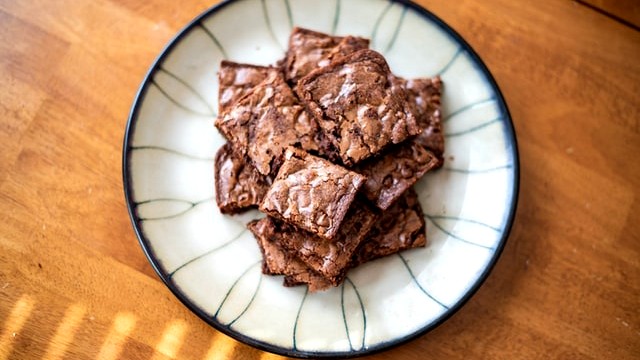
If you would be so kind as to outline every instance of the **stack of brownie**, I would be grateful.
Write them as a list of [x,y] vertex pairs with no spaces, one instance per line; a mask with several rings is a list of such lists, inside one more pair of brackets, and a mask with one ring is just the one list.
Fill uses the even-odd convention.
[[444,146],[440,112],[441,82],[439,78],[403,79],[392,74],[383,56],[368,48],[369,40],[353,36],[337,37],[295,27],[290,37],[288,50],[284,59],[274,66],[266,67],[222,61],[219,73],[219,115],[214,124],[228,141],[217,153],[215,161],[216,200],[223,213],[234,214],[256,207],[268,216],[248,224],[263,254],[263,270],[265,274],[284,275],[285,286],[307,285],[311,292],[339,285],[344,279],[348,270],[367,261],[426,244],[425,224],[421,207],[412,186],[428,171],[442,166]]

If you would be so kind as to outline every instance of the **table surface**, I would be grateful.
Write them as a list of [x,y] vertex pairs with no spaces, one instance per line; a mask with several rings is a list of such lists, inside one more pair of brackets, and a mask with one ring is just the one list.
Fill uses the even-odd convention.
[[[0,187],[0,358],[151,359],[267,359],[279,357],[246,346],[209,327],[181,304],[156,276],[136,240],[124,201],[121,166],[122,142],[130,105],[149,66],[168,41],[188,21],[212,5],[211,1],[67,0],[0,1]],[[640,95],[640,3],[634,0],[448,1],[424,0],[419,2],[457,30],[482,57],[500,85],[512,115],[519,144],[521,168],[521,186],[516,219],[507,246],[488,280],[463,308],[434,331],[399,347],[370,357],[375,359],[476,358],[504,359],[523,358],[636,359],[640,357]]]

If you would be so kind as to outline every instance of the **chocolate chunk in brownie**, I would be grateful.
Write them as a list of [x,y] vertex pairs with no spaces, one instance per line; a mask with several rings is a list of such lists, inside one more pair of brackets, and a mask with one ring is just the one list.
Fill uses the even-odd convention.
[[297,257],[294,252],[283,249],[278,242],[279,237],[287,235],[279,233],[274,221],[265,218],[250,222],[247,226],[256,239],[263,256],[262,273],[270,275],[285,275],[284,286],[292,286],[306,284],[311,292],[327,289],[333,285],[321,275],[312,270]]
[[216,152],[214,167],[216,200],[219,208],[222,213],[232,214],[244,211],[259,205],[271,184],[271,180],[267,177],[261,174],[250,164],[243,158],[238,156],[233,152],[230,144],[226,143]]
[[321,146],[317,137],[319,130],[317,123],[313,120],[300,104],[280,73],[269,74],[265,80],[253,88],[233,105],[216,119],[215,125],[229,141],[238,155],[247,157],[255,168],[263,175],[275,175],[283,159],[284,151],[288,146],[298,146],[308,151],[318,152]]
[[352,54],[336,59],[330,65],[315,70],[300,80],[295,90],[317,121],[327,137],[332,141],[345,165],[351,166],[378,153],[389,145],[399,143],[411,136],[419,134],[422,130],[417,123],[414,106],[409,105],[407,92],[395,79],[382,55],[372,50],[361,50]]
[[425,129],[418,135],[417,140],[421,145],[435,154],[439,161],[436,167],[441,167],[444,162],[444,137],[441,114],[441,105],[442,81],[439,77],[432,78],[422,78],[406,80],[405,84],[410,100],[416,105],[418,123]]
[[218,73],[219,84],[218,101],[218,106],[219,114],[225,113],[235,102],[248,93],[252,89],[263,81],[271,74],[279,72],[279,69],[274,67],[268,67],[237,63],[231,61],[223,60],[220,65]]
[[439,161],[434,154],[422,147],[415,138],[393,146],[382,154],[373,158],[368,159],[358,165],[354,170],[366,176],[367,180],[361,190],[368,199],[380,209],[385,210],[390,206],[408,189],[412,186],[428,171],[436,167]]
[[381,218],[375,224],[355,253],[353,259],[351,266],[353,267],[368,261],[399,252],[411,248],[422,247],[426,245],[426,225],[422,209],[415,191],[410,187],[397,202],[383,213]]
[[283,67],[286,80],[293,84],[297,83],[298,80],[312,71],[319,67],[327,66],[332,59],[352,53],[359,50],[368,48],[369,42],[367,39],[352,36],[342,37],[333,36],[326,34],[306,29],[295,27],[290,36],[288,50],[285,57]]
[[[343,280],[351,262],[352,256],[379,216],[363,202],[357,202],[349,212],[337,236],[332,240],[327,240],[271,217],[264,218],[259,221],[270,222],[273,228],[272,241],[278,243],[282,248],[292,252],[306,265],[312,270],[322,276],[334,286],[339,285]],[[298,278],[291,278],[288,282],[292,285],[305,282]]]
[[358,190],[366,180],[364,176],[321,158],[309,154],[301,150],[289,147],[286,151],[285,159],[272,185],[267,192],[260,206],[260,210],[266,213],[326,239],[332,239],[338,232],[345,216],[353,201]]

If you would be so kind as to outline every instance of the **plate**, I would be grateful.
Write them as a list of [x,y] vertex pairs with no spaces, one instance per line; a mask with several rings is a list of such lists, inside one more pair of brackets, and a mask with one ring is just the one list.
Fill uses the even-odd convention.
[[[157,273],[179,300],[213,327],[240,341],[269,352],[296,357],[352,357],[387,349],[419,336],[445,321],[469,299],[488,275],[505,244],[515,212],[519,178],[516,139],[508,110],[494,79],[473,49],[440,19],[412,2],[381,0],[242,0],[220,3],[193,20],[168,45],[148,71],[132,107],[124,141],[123,158],[124,189],[132,223],[143,250]],[[262,65],[273,64],[282,57],[293,25],[338,35],[355,35],[370,38],[372,48],[384,54],[394,74],[407,78],[441,75],[444,83],[443,118],[446,140],[445,167],[427,174],[416,186],[427,222],[428,246],[367,263],[351,271],[342,286],[321,293],[308,293],[304,287],[285,288],[280,277],[261,275],[261,254],[245,223],[260,215],[256,210],[239,216],[222,215],[216,206],[214,192],[213,157],[224,141],[213,125],[217,107],[217,70],[222,59]]]

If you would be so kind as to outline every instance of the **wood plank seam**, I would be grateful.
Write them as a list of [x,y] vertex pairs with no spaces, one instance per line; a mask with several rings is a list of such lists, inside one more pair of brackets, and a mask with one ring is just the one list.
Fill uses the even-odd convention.
[[594,11],[625,26],[630,28],[636,31],[640,32],[640,27],[620,17],[605,10],[588,3],[583,0],[574,0],[574,2],[578,4]]

